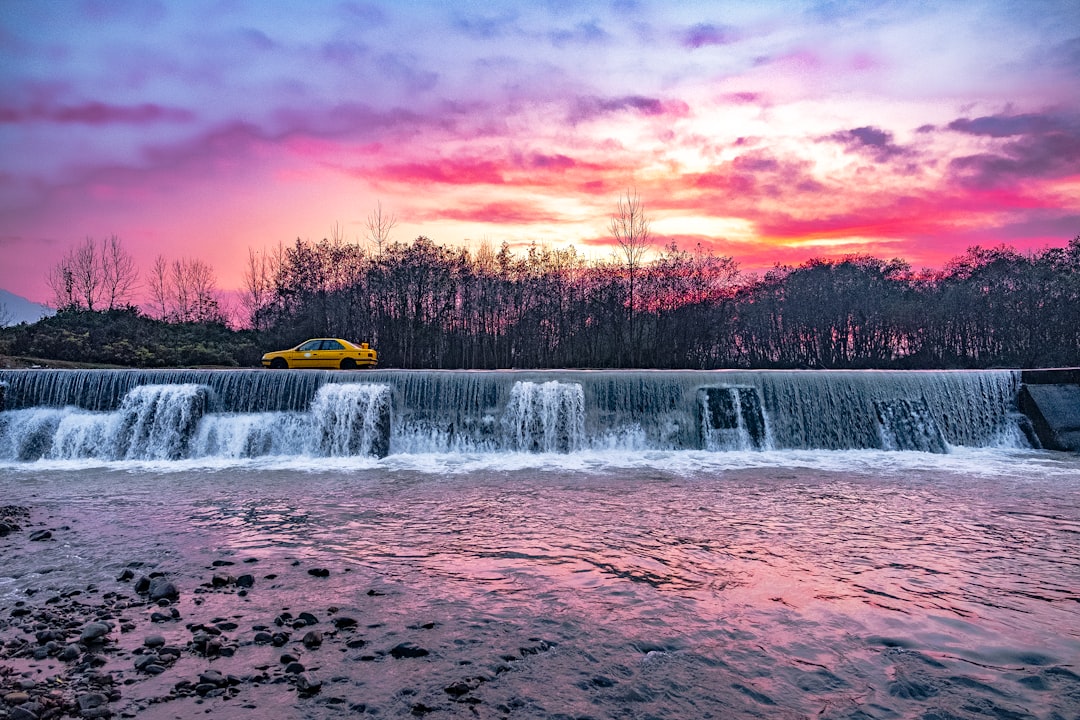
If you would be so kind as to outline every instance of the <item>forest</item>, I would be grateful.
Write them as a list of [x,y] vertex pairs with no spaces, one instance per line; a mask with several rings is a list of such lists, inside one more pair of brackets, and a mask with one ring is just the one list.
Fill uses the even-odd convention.
[[1006,246],[972,248],[935,271],[915,270],[906,262],[862,255],[809,261],[799,266],[777,266],[762,275],[742,273],[734,259],[700,249],[690,251],[670,245],[648,254],[630,229],[607,259],[589,259],[571,248],[532,247],[522,253],[484,243],[474,251],[438,244],[422,236],[410,242],[363,244],[340,239],[300,240],[265,251],[249,251],[244,294],[230,321],[216,298],[212,268],[197,261],[160,261],[150,282],[152,302],[140,309],[124,302],[131,289],[117,282],[118,270],[100,271],[94,288],[81,287],[70,266],[54,269],[59,311],[53,318],[0,331],[0,353],[140,366],[206,365],[253,366],[263,351],[290,347],[309,337],[329,336],[373,343],[383,368],[970,368],[1059,366],[1080,364],[1080,235],[1063,247],[1022,254]]

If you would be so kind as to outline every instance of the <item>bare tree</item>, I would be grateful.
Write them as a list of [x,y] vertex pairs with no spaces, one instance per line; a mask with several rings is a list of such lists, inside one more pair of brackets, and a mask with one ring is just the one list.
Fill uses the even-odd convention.
[[366,223],[368,238],[376,245],[378,256],[382,256],[384,246],[389,240],[391,231],[397,225],[397,217],[391,213],[384,213],[380,200],[376,208],[368,216]]
[[637,335],[635,331],[635,308],[636,304],[635,281],[645,254],[651,244],[650,235],[650,223],[636,189],[627,189],[624,195],[619,198],[616,211],[610,218],[609,229],[618,246],[618,252],[628,275],[628,339],[630,364],[633,365],[637,356]]
[[169,266],[166,260],[162,255],[157,255],[151,268],[148,282],[152,306],[152,313],[159,319],[164,321],[168,318],[170,291]]
[[71,252],[71,267],[73,275],[75,292],[80,304],[88,310],[93,311],[96,304],[100,299],[103,287],[103,274],[101,268],[101,254],[92,237],[87,237],[83,243],[75,247]]
[[246,311],[249,324],[256,330],[266,329],[269,319],[266,315],[266,310],[272,303],[274,296],[276,271],[274,260],[266,251],[258,252],[249,248],[247,265],[244,272],[245,291],[241,299],[241,303]]
[[174,263],[175,287],[178,308],[183,308],[182,321],[199,322],[224,322],[225,318],[222,309],[213,268],[207,263],[199,259],[183,259]]
[[53,305],[56,310],[64,310],[77,308],[79,304],[76,299],[74,274],[71,264],[71,254],[69,250],[48,272],[46,280],[53,293]]
[[0,327],[5,327],[14,323],[14,314],[10,311],[5,303],[0,302]]
[[138,274],[133,259],[124,249],[119,237],[113,235],[97,243],[92,237],[88,237],[80,244],[70,248],[60,260],[50,270],[46,279],[53,293],[53,301],[58,309],[69,309],[82,308],[92,311],[103,306],[111,310],[130,303]]
[[113,235],[103,240],[100,255],[100,263],[103,301],[107,303],[107,307],[111,310],[130,304],[137,280],[138,274],[133,258],[124,250],[119,236]]

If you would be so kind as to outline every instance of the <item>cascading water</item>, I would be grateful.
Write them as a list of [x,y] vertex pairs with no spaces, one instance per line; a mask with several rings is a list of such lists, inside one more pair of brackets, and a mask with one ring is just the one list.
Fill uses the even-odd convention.
[[726,386],[702,388],[698,393],[702,441],[705,450],[761,450],[769,446],[766,420],[756,388]]
[[515,383],[503,419],[507,434],[507,449],[531,452],[571,452],[583,447],[585,434],[584,411],[584,394],[580,384],[554,381],[539,383],[525,381]]
[[383,385],[341,384],[329,384],[319,389],[311,409],[314,420],[315,440],[321,455],[334,456],[373,455],[381,457],[388,454],[391,419],[390,389]]
[[369,371],[358,373],[309,371],[0,371],[0,383],[6,384],[4,412],[0,412],[0,460],[19,462],[45,459],[102,459],[249,458],[265,456],[351,456],[396,454],[684,450],[886,449],[943,452],[954,446],[1028,446],[1018,409],[1019,372],[771,371]]
[[883,448],[889,450],[911,450],[938,453],[946,453],[946,444],[940,429],[935,422],[925,401],[904,399],[880,400],[873,402],[878,417]]
[[200,420],[208,409],[210,390],[206,386],[194,384],[154,385],[136,387],[126,395],[118,412],[114,415],[108,438],[113,444],[112,457],[120,459],[160,459],[175,460],[188,455],[189,440]]

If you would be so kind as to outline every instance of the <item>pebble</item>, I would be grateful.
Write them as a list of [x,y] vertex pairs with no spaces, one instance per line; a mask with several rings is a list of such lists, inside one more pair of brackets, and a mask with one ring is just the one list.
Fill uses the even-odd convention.
[[8,716],[9,720],[38,720],[39,716],[30,709],[23,706],[18,706],[13,709]]
[[314,677],[311,673],[303,672],[297,676],[296,684],[297,688],[301,693],[308,694],[313,694],[319,692],[322,686],[322,682]]
[[164,599],[174,600],[178,598],[179,593],[175,585],[170,581],[164,578],[156,578],[150,583],[149,590],[150,599],[153,601]]
[[390,653],[395,659],[424,657],[430,655],[429,651],[412,643],[406,642],[398,645],[391,649]]
[[100,622],[91,622],[85,626],[81,634],[80,639],[84,644],[102,641],[105,636],[109,633],[111,628],[108,624]]
[[226,684],[226,679],[218,670],[208,670],[200,673],[199,678],[200,683],[209,683],[218,686],[222,686]]

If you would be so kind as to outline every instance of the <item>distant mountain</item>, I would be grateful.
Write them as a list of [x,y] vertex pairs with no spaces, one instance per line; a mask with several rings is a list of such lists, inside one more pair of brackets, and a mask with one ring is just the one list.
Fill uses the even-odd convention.
[[33,323],[42,318],[55,314],[53,310],[45,306],[31,301],[23,297],[0,288],[0,320],[5,320],[7,325],[13,325],[23,322]]

